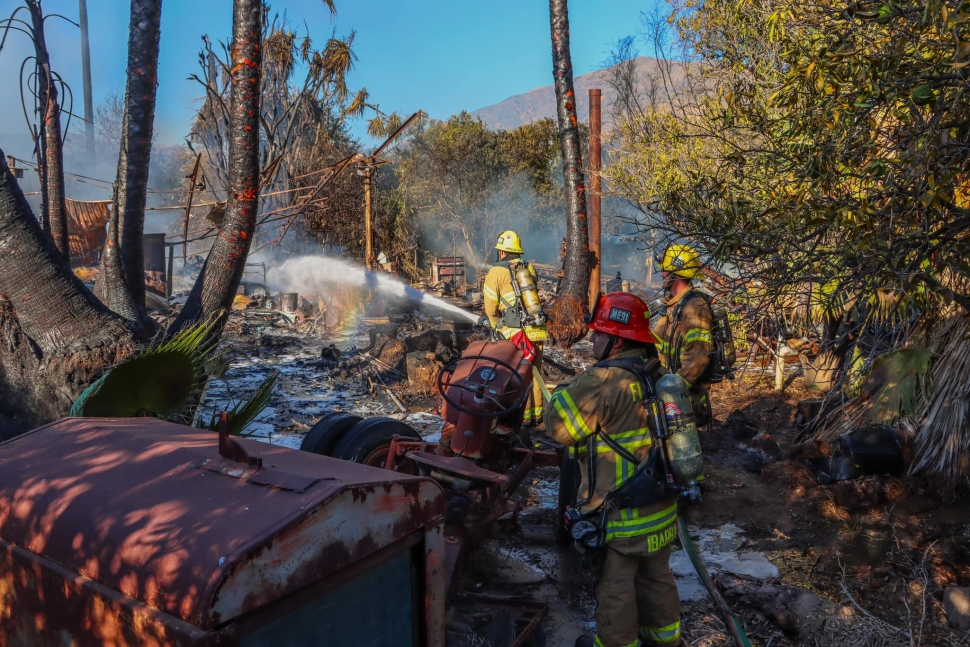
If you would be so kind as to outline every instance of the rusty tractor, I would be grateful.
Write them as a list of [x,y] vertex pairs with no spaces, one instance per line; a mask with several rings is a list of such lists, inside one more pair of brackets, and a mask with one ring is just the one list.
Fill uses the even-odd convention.
[[541,465],[559,465],[562,461],[562,450],[537,450],[522,432],[524,406],[533,378],[532,365],[522,350],[509,340],[471,342],[458,359],[443,367],[437,380],[444,426],[440,442],[424,442],[417,432],[403,422],[387,418],[364,419],[344,413],[332,413],[317,424],[305,438],[302,449],[403,473],[424,475],[433,479],[443,488],[445,499],[445,530],[446,580],[452,594],[457,590],[455,574],[464,554],[477,540],[489,536],[495,523],[501,520],[514,523],[524,506],[522,499],[514,493],[533,467]]

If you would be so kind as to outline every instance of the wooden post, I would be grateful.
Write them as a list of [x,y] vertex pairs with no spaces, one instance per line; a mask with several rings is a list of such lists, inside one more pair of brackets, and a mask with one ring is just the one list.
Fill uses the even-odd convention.
[[183,268],[187,263],[187,240],[189,223],[195,188],[197,184],[198,174],[200,169],[201,153],[199,153],[191,176],[191,181],[188,194],[185,213],[183,232]]
[[364,191],[365,223],[365,265],[368,269],[372,269],[375,258],[373,246],[374,241],[373,234],[372,193],[372,176],[374,168],[372,164],[367,163],[364,169]]
[[168,259],[166,277],[166,297],[171,298],[173,290],[174,251],[175,243],[170,243],[168,246]]
[[588,204],[588,211],[589,243],[591,259],[589,290],[590,311],[593,310],[600,291],[602,258],[601,253],[601,166],[602,162],[601,143],[601,89],[589,89],[589,155],[590,189]]
[[785,359],[791,350],[786,346],[784,335],[779,332],[777,343],[775,358],[775,386],[774,391],[777,393],[782,393],[784,388]]

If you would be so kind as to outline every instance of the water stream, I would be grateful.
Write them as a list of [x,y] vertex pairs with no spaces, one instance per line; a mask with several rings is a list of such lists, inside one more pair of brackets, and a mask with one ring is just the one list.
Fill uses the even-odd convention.
[[459,316],[471,322],[478,322],[478,317],[474,314],[440,299],[424,293],[412,287],[391,274],[383,272],[373,272],[345,260],[320,256],[302,256],[287,261],[275,271],[270,282],[273,289],[285,292],[297,292],[301,294],[314,294],[325,293],[328,287],[336,285],[351,286],[370,289],[390,298],[406,300],[425,306],[430,306]]

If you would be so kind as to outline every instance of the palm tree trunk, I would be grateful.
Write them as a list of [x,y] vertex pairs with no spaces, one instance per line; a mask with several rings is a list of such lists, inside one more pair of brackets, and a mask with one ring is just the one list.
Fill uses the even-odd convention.
[[21,431],[64,414],[77,394],[107,366],[114,364],[130,352],[137,338],[129,324],[103,306],[73,274],[67,261],[40,227],[0,151],[0,341],[0,428],[8,438],[12,430]]
[[43,220],[50,225],[50,234],[58,251],[67,259],[70,255],[65,198],[62,138],[60,119],[60,108],[46,44],[43,15],[39,0],[26,0],[32,18],[33,38],[38,74],[37,87],[41,112],[41,130],[40,137],[44,163],[42,188],[45,194],[43,200],[47,210]]
[[176,331],[185,326],[229,311],[244,270],[255,228],[258,213],[259,173],[259,138],[261,43],[263,4],[261,0],[235,0],[231,52],[230,132],[229,161],[230,195],[225,221],[185,305],[169,332]]
[[569,42],[569,30],[567,0],[550,0],[550,13],[554,75],[563,170],[567,194],[567,219],[566,254],[563,267],[564,274],[552,311],[549,331],[558,344],[571,345],[585,334],[584,318],[588,308],[589,274],[589,243],[585,189],[580,137],[578,125]]
[[131,0],[131,6],[125,110],[117,174],[117,199],[119,219],[118,244],[124,275],[131,298],[143,320],[145,301],[143,236],[155,111],[162,0]]
[[139,310],[135,304],[125,278],[125,274],[119,250],[120,211],[118,207],[117,197],[118,193],[116,184],[113,199],[113,203],[108,226],[108,234],[102,254],[99,273],[94,292],[95,296],[106,306],[114,312],[136,325],[141,326],[139,315]]

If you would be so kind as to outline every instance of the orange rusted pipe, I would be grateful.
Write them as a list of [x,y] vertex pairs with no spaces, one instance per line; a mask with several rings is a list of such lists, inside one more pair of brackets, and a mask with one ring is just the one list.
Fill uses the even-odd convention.
[[589,89],[589,123],[590,127],[589,156],[590,189],[588,204],[588,216],[589,242],[591,257],[591,265],[589,291],[590,312],[592,311],[600,292],[601,270],[601,169],[602,162],[601,141],[601,89]]

